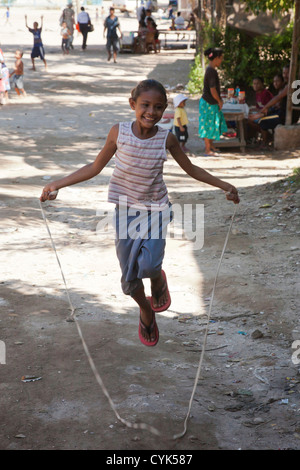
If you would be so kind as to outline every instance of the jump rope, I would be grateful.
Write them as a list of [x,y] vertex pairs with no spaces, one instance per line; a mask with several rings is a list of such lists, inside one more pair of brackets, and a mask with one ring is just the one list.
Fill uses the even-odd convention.
[[[84,350],[93,373],[97,382],[101,388],[109,403],[112,410],[119,421],[127,427],[135,429],[146,430],[157,436],[161,436],[161,432],[154,427],[145,423],[133,423],[122,418],[118,412],[112,399],[99,373],[92,358],[87,345],[83,336],[81,328],[75,315],[75,309],[72,303],[64,274],[57,252],[50,230],[47,219],[40,200],[39,203],[43,218],[50,238],[51,244],[57,260],[61,273],[67,295],[71,313],[66,319],[67,322],[75,322],[79,336],[81,340]],[[237,208],[235,205],[223,247],[216,272],[210,301],[206,327],[205,329],[202,348],[193,388],[189,404],[187,413],[185,418],[182,432],[173,436],[174,440],[181,438],[186,434],[188,421],[201,371],[206,347],[209,325],[214,297],[217,280],[219,272],[230,234]],[[58,191],[56,191],[49,194],[56,195]]]

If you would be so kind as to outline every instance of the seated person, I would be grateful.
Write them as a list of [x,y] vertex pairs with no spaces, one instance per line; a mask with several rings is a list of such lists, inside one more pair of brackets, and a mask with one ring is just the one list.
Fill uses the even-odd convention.
[[191,13],[189,18],[187,28],[185,29],[190,30],[194,30],[196,29],[196,25],[195,22],[196,22],[194,13]]
[[273,94],[265,87],[263,78],[259,77],[255,77],[253,81],[252,85],[255,92],[256,104],[255,109],[256,113],[250,114],[247,121],[247,125],[245,131],[247,140],[255,138],[256,140],[257,135],[260,130],[258,123],[260,118],[263,117],[259,113],[262,108],[273,98]]
[[[285,85],[284,79],[282,75],[283,74],[278,73],[278,74],[274,76],[273,82],[273,86],[276,91],[275,97],[277,95],[284,89]],[[273,107],[273,108],[277,109],[276,108],[280,107],[280,103],[276,103]]]
[[256,108],[259,110],[263,108],[273,97],[273,94],[266,88],[265,87],[263,78],[259,77],[257,77],[253,79],[253,88],[256,94]]
[[159,32],[158,32],[156,24],[152,18],[148,17],[147,20],[147,29],[145,39],[146,51],[149,52],[153,47],[154,52],[157,53],[157,45],[160,52],[160,42],[158,38],[159,36]]
[[[260,112],[264,117],[260,118],[258,123],[262,134],[263,140],[264,145],[267,145],[270,139],[270,130],[274,130],[276,126],[280,124],[285,125],[286,117],[286,111],[288,90],[289,70],[289,66],[284,66],[282,75],[284,80],[284,88],[262,108]],[[292,124],[296,123],[300,116],[300,107],[299,110],[292,110]]]
[[183,17],[181,16],[181,12],[177,12],[177,16],[175,20],[174,21],[175,29],[177,30],[181,30],[185,29],[185,21]]
[[138,34],[136,38],[135,36],[134,39],[133,49],[135,53],[141,53],[145,52],[145,40],[147,32],[147,28],[144,22],[144,21],[143,17],[139,22]]
[[[285,85],[284,79],[282,75],[282,74],[279,73],[273,77],[273,86],[276,91],[276,96],[284,89]],[[260,118],[264,117],[265,114],[260,111],[263,109],[263,106],[259,108],[259,111],[251,115],[250,115],[249,119],[258,123]],[[277,101],[275,104],[270,110],[278,109],[280,106],[280,101]],[[264,104],[267,104],[270,100],[269,100]],[[258,109],[258,106],[256,106],[256,109]],[[271,100],[273,97],[273,94],[272,96]]]

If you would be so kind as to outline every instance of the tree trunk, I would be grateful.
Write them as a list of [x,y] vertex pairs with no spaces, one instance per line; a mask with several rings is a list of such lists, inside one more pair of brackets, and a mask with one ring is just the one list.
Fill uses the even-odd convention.
[[293,108],[292,95],[294,91],[292,85],[296,78],[297,68],[297,64],[299,51],[300,35],[300,0],[295,0],[295,15],[293,32],[292,47],[290,66],[289,77],[288,92],[287,101],[286,120],[285,125],[291,125],[292,121],[292,114]]

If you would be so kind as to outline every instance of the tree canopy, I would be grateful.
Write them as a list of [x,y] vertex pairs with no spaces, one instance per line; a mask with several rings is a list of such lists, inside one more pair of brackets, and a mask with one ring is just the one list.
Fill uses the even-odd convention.
[[293,0],[246,0],[249,9],[251,9],[254,13],[258,13],[261,11],[271,10],[274,13],[279,13],[287,11],[292,8],[294,7],[295,1]]

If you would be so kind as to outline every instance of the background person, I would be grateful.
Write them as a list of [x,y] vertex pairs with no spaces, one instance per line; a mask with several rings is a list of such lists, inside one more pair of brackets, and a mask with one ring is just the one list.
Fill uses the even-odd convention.
[[[261,113],[265,116],[260,119],[259,124],[261,131],[263,139],[263,146],[267,146],[272,139],[272,134],[268,131],[272,131],[280,124],[285,126],[288,89],[289,73],[290,66],[288,65],[283,68],[282,74],[284,81],[285,85],[283,89],[264,106],[261,110]],[[300,107],[299,110],[292,110],[292,124],[294,124],[298,121],[300,114]]]
[[216,68],[220,66],[223,60],[223,50],[219,48],[208,48],[204,54],[209,60],[209,64],[205,71],[203,93],[199,103],[199,136],[204,139],[206,156],[215,155],[216,149],[213,144],[213,140],[218,140],[223,133],[227,131],[227,127],[224,116],[221,110],[223,106],[223,101],[220,95],[220,83],[218,74]]
[[77,22],[79,26],[79,29],[82,34],[83,38],[82,46],[82,50],[85,50],[86,48],[88,34],[90,25],[91,25],[91,21],[88,13],[86,12],[84,7],[81,7],[81,11],[79,13],[77,18]]
[[74,31],[75,25],[75,13],[72,7],[73,7],[72,3],[68,3],[67,7],[63,10],[61,20],[66,22],[68,28],[71,34],[69,38],[69,45],[72,50],[73,48]]
[[113,59],[116,64],[117,54],[119,50],[119,38],[117,32],[118,28],[122,38],[122,34],[118,18],[114,13],[115,11],[112,6],[110,9],[110,15],[106,19],[104,23],[104,28],[103,35],[105,38],[105,33],[107,29],[107,38],[106,47],[108,55],[107,59],[109,62],[112,56],[111,49],[113,50]]
[[46,70],[47,68],[47,63],[45,59],[45,53],[43,44],[41,36],[41,34],[43,26],[43,16],[41,16],[41,26],[39,29],[37,21],[33,23],[33,28],[30,28],[27,23],[27,15],[25,15],[25,24],[28,29],[33,35],[34,40],[34,44],[31,53],[32,66],[32,70],[36,71],[35,64],[35,58],[40,57],[40,58],[44,63]]

